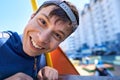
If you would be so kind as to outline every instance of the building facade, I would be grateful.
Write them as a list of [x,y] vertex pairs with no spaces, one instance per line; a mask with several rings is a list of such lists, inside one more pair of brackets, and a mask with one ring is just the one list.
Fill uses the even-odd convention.
[[[106,46],[106,48],[110,51],[117,52],[118,55],[120,51],[120,14],[119,16],[120,10],[120,0],[90,0],[90,3],[85,5],[82,11],[80,11],[80,23],[79,27],[72,36],[72,37],[67,38],[70,40],[68,40],[64,43],[62,44],[68,44],[69,46],[67,46],[65,51],[67,54],[67,51],[73,50],[77,51],[77,50],[82,48],[85,43],[91,50],[96,46]],[[70,46],[71,44],[73,46]]]

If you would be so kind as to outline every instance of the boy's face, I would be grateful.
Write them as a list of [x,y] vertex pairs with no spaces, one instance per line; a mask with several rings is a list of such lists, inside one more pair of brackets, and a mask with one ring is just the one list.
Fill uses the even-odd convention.
[[50,18],[48,15],[49,15],[50,11],[54,8],[56,7],[52,5],[53,6],[50,6],[43,8],[35,15],[33,15],[26,26],[25,31],[24,29],[23,42],[23,50],[30,56],[36,56],[41,54],[44,53],[54,50],[62,41],[70,35],[71,31],[71,29],[69,23],[66,23],[61,21],[56,17],[54,16]]

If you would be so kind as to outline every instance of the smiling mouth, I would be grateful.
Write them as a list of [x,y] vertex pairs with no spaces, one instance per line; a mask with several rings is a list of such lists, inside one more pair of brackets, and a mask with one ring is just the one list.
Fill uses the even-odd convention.
[[30,40],[31,42],[33,47],[40,50],[44,49],[46,49],[38,45],[37,44],[30,36]]

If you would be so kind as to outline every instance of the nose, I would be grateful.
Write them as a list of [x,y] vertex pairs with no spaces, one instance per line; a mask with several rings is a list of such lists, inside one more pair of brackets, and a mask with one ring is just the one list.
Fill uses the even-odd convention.
[[38,33],[38,38],[40,42],[46,44],[50,42],[50,32],[46,31],[42,31],[41,33]]

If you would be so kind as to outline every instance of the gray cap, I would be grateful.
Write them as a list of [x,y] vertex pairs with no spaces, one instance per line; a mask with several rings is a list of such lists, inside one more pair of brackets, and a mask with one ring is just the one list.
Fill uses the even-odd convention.
[[56,5],[62,8],[65,12],[69,18],[72,23],[73,28],[74,30],[73,31],[77,28],[78,24],[77,26],[77,20],[73,12],[70,8],[66,3],[66,1],[56,1],[52,0],[54,1],[47,1],[42,4],[42,5],[47,4],[51,4],[51,3]]

